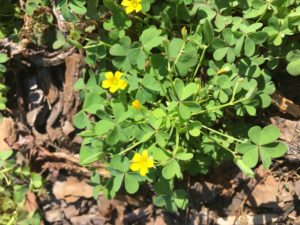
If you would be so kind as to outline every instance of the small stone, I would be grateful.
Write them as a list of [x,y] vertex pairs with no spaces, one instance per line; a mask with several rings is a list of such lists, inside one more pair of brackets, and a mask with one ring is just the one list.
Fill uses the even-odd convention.
[[46,220],[49,222],[54,222],[61,221],[62,216],[60,210],[58,209],[52,209],[54,210],[47,211],[45,214]]
[[68,206],[69,207],[63,209],[63,211],[67,219],[71,219],[70,218],[78,215],[79,214],[79,210],[73,205],[72,205]]

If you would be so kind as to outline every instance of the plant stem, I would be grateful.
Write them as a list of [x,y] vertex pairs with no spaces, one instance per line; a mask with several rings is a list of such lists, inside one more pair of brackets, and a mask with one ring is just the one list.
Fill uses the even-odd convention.
[[97,47],[103,45],[108,47],[112,47],[112,45],[102,41],[98,41],[100,42],[98,44],[88,45],[83,47],[83,49],[87,49]]
[[202,64],[206,51],[208,47],[209,46],[204,46],[204,48],[202,52],[196,68],[193,75],[192,80],[194,80],[197,74],[199,69]]
[[176,141],[175,148],[173,152],[173,156],[174,158],[178,150],[179,144],[179,140],[180,136],[179,138],[179,132],[177,130],[176,128]]
[[202,110],[199,112],[192,114],[193,116],[196,115],[202,114],[210,111],[213,111],[223,108],[230,106],[232,106],[240,102],[247,100],[249,98],[243,98],[235,101],[231,101],[225,104],[211,108],[204,110]]
[[202,128],[206,129],[221,136],[225,137],[229,139],[231,139],[235,141],[240,143],[244,143],[244,142],[240,140],[226,134],[220,132],[204,125],[202,125]]
[[[126,153],[136,147],[144,142],[145,141],[140,141],[136,143],[124,150],[117,154],[118,155],[122,155]],[[152,135],[153,137],[153,134]]]
[[218,145],[229,152],[234,158],[234,159],[238,157],[237,156],[236,153],[227,147],[222,144],[212,137],[204,132],[203,132],[207,137],[213,141]]

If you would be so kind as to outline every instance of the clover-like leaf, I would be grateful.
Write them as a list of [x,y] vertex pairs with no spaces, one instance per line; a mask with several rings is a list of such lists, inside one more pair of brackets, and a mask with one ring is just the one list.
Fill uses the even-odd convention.
[[163,177],[168,180],[173,178],[176,174],[178,178],[179,176],[180,178],[181,173],[179,164],[178,164],[177,160],[173,159],[163,168],[162,173]]
[[283,156],[287,151],[287,146],[285,144],[281,143],[273,143],[271,144],[265,145],[260,147],[261,149],[265,149],[263,150],[268,153],[269,156],[273,158],[277,158]]
[[137,192],[139,188],[139,183],[136,178],[136,175],[134,174],[127,173],[126,172],[124,181],[125,183],[125,187],[126,191],[130,194],[133,194]]
[[248,131],[248,135],[251,140],[256,144],[259,145],[263,145],[271,143],[277,140],[280,135],[280,132],[278,128],[272,125],[268,125],[270,126],[267,126],[262,129],[258,126],[253,127]]
[[158,46],[162,43],[163,39],[162,35],[161,37],[162,30],[160,30],[154,27],[152,27],[143,31],[140,37],[140,42],[141,40],[144,49],[148,52],[153,48]]

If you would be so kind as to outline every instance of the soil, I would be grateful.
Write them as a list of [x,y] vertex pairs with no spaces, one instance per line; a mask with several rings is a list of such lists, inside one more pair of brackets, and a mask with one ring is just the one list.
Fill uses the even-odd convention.
[[[29,209],[38,207],[42,214],[43,220],[41,224],[62,225],[143,224],[155,225],[174,224],[201,224],[205,225],[212,224],[228,225],[235,224],[245,225],[256,224],[300,224],[300,105],[300,97],[296,87],[289,90],[289,96],[286,95],[285,83],[296,81],[276,81],[281,92],[277,92],[273,98],[273,105],[263,116],[265,120],[279,127],[282,133],[281,139],[289,146],[289,150],[285,157],[277,160],[273,163],[269,171],[263,170],[261,166],[255,168],[256,175],[255,179],[250,179],[240,172],[234,164],[229,162],[218,168],[212,168],[208,176],[201,176],[191,177],[187,182],[190,203],[187,209],[176,214],[170,213],[152,205],[150,188],[145,185],[138,193],[132,196],[128,195],[122,190],[114,200],[107,200],[101,194],[97,200],[93,199],[93,190],[89,183],[90,172],[79,164],[79,149],[82,140],[76,135],[78,132],[72,123],[72,118],[80,109],[81,104],[79,94],[73,87],[77,79],[82,76],[83,56],[72,49],[51,53],[22,49],[4,40],[0,44],[13,58],[8,66],[11,70],[6,75],[6,83],[11,88],[8,94],[8,108],[5,113],[6,118],[2,122],[0,135],[1,145],[8,145],[30,163],[31,170],[42,174],[46,181],[46,189],[48,194],[35,195],[31,192],[27,196]],[[99,171],[105,177],[105,171],[99,163]]]

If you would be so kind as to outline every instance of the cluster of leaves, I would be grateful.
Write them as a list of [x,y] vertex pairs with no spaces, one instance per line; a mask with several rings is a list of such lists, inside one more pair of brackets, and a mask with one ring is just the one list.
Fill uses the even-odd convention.
[[[128,193],[135,193],[144,182],[152,185],[155,196],[153,200],[155,205],[165,207],[169,210],[174,211],[187,206],[187,195],[182,187],[178,188],[177,181],[188,175],[207,174],[212,165],[220,164],[225,160],[233,160],[249,177],[254,175],[252,169],[261,159],[265,169],[270,166],[272,158],[280,157],[286,152],[286,146],[276,141],[279,135],[278,128],[271,126],[261,128],[256,126],[251,128],[247,135],[244,131],[252,125],[246,123],[248,116],[256,116],[260,110],[269,107],[275,88],[272,77],[281,72],[295,76],[300,75],[300,58],[298,37],[300,29],[300,0],[233,0],[225,1],[213,0],[209,1],[203,0],[134,0],[119,1],[107,0],[100,1],[88,0],[58,0],[56,6],[68,25],[68,35],[57,29],[56,40],[51,44],[54,49],[64,48],[72,45],[85,52],[87,67],[86,75],[76,83],[75,88],[79,90],[84,101],[82,109],[72,120],[78,129],[85,129],[80,134],[84,139],[80,152],[80,162],[88,167],[93,163],[100,160],[105,163],[110,178],[100,178],[96,171],[91,179],[95,186],[95,198],[100,191],[112,199],[123,186]],[[30,15],[34,15],[40,7],[49,6],[50,2],[45,0],[35,1],[31,0],[26,2],[26,12]],[[132,170],[133,158],[139,158],[140,167],[145,169],[142,174]],[[136,155],[145,151],[150,155],[146,162]]]
[[26,201],[26,196],[28,192],[38,192],[42,186],[42,178],[39,174],[30,172],[29,167],[16,164],[15,157],[12,150],[1,150],[0,153],[0,216],[0,225],[11,225],[15,224],[26,225],[36,225],[40,224],[41,219],[39,214],[34,211],[26,211],[24,205]]
[[[296,0],[286,0],[262,1],[258,0],[238,1],[196,1],[185,0],[167,1],[141,0],[142,12],[127,15],[119,1],[104,0],[102,4],[95,4],[93,18],[97,19],[101,12],[110,12],[109,16],[98,30],[98,40],[87,35],[76,40],[85,40],[75,43],[77,47],[86,50],[86,62],[90,67],[85,76],[76,83],[76,88],[81,91],[84,102],[82,110],[74,118],[74,123],[79,129],[86,129],[80,135],[85,138],[80,151],[80,163],[87,166],[99,160],[105,162],[110,173],[110,179],[100,179],[96,172],[92,179],[96,192],[103,191],[107,197],[114,197],[124,183],[125,190],[129,193],[135,193],[143,183],[152,183],[155,196],[153,200],[155,205],[165,207],[172,212],[187,206],[187,198],[185,191],[176,187],[176,182],[185,176],[208,173],[209,167],[229,159],[233,160],[240,169],[250,176],[254,175],[252,169],[261,159],[264,167],[268,169],[273,158],[281,157],[287,150],[285,145],[276,141],[280,133],[276,127],[268,126],[263,129],[257,126],[251,128],[247,135],[244,130],[252,125],[245,124],[245,118],[249,116],[257,116],[258,110],[266,108],[271,104],[271,95],[276,89],[271,77],[283,72],[295,76],[299,75],[299,42],[295,41],[300,30],[300,2]],[[141,152],[146,149],[153,158],[155,168],[151,168],[146,177],[130,169],[136,152]],[[128,85],[126,89],[111,93],[100,86],[106,80],[105,73],[118,70],[123,72]],[[91,3],[87,1],[87,17],[92,14],[88,7]]]

